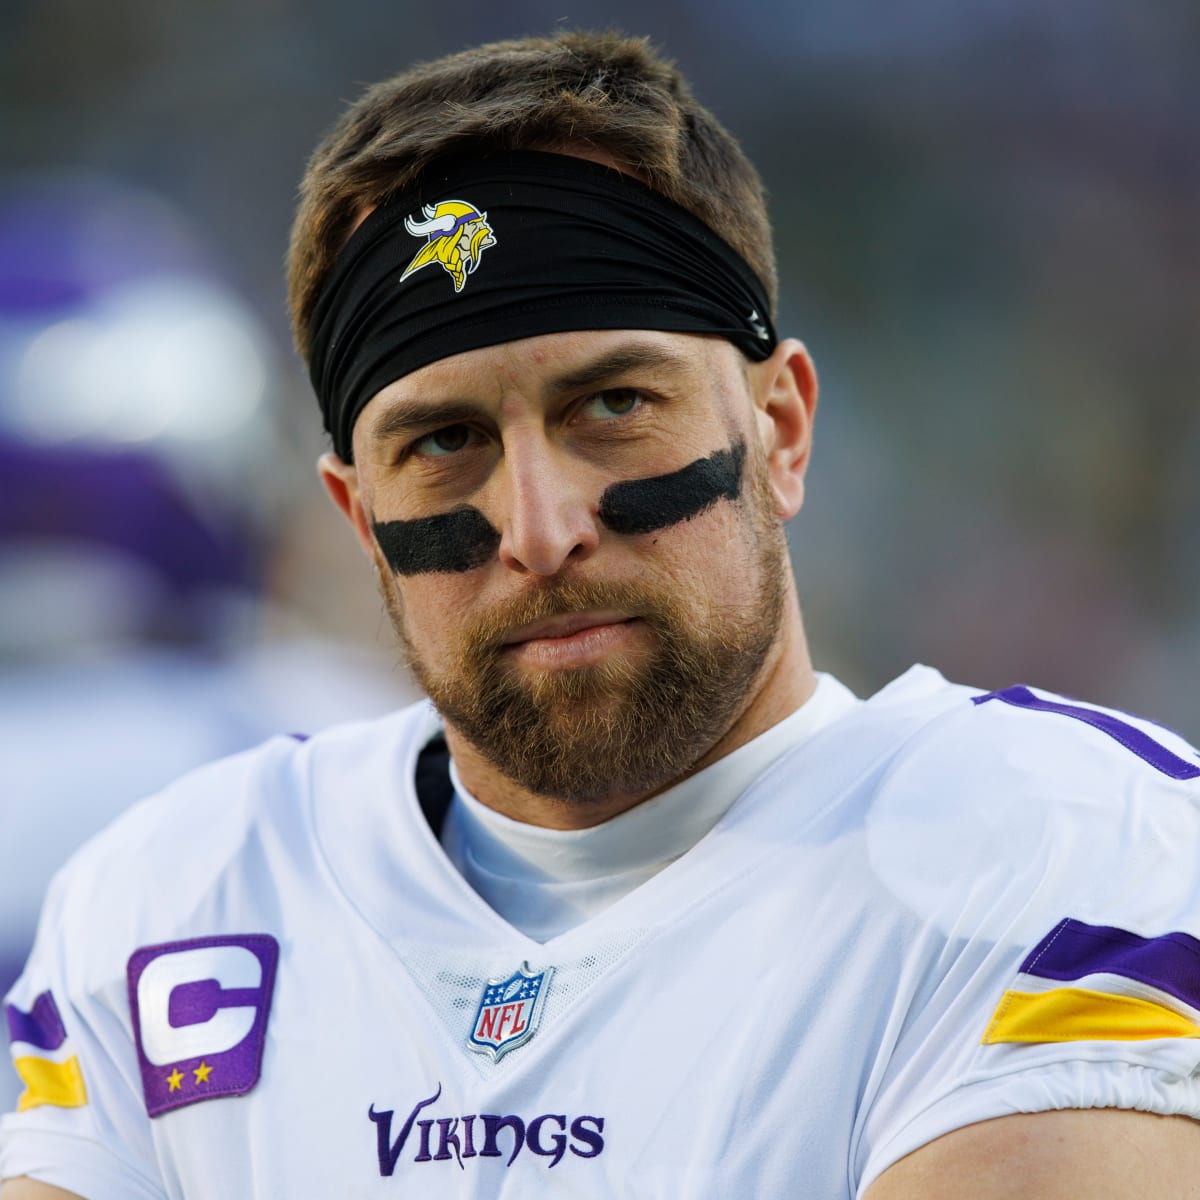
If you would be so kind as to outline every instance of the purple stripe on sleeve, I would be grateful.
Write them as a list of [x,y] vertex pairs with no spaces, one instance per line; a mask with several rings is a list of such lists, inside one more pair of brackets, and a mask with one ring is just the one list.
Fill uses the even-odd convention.
[[1196,1008],[1200,1008],[1200,941],[1183,932],[1170,932],[1154,938],[1145,938],[1117,928],[1091,925],[1067,918],[1054,928],[1032,952],[1021,966],[1022,973],[1053,980],[1068,981],[1099,972],[1115,974],[1155,987]]
[[1047,700],[1037,696],[1029,688],[1018,685],[972,698],[972,702],[978,705],[994,699],[1010,705],[1035,711],[1055,713],[1078,720],[1106,734],[1164,775],[1175,780],[1186,781],[1200,778],[1200,766],[1178,756],[1139,728],[1113,715],[1086,706]]
[[50,1051],[58,1049],[66,1039],[66,1032],[51,992],[45,991],[37,997],[28,1013],[11,1004],[5,1006],[7,1024],[11,1041],[26,1043],[40,1049]]

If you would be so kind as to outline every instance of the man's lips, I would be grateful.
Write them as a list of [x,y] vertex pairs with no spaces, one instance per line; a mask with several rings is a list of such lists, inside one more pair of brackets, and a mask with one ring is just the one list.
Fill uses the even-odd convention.
[[506,637],[503,644],[509,646],[540,639],[557,639],[566,638],[587,629],[605,625],[618,624],[632,619],[629,614],[613,610],[564,614],[520,627]]

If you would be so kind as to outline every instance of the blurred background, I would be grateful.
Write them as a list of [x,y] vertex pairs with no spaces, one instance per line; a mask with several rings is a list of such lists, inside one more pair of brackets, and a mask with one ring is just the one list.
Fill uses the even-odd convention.
[[297,181],[314,142],[364,86],[413,62],[494,38],[582,25],[645,33],[672,56],[760,166],[770,193],[783,279],[780,330],[806,340],[821,372],[822,399],[808,504],[789,530],[816,662],[867,695],[917,660],[989,689],[1020,681],[1141,713],[1200,739],[1200,6],[1188,0],[1132,5],[1122,0],[910,0],[736,5],[730,0],[517,0],[424,5],[408,0],[6,0],[0,14],[0,989],[23,956],[44,878],[72,845],[126,803],[195,763],[282,731],[383,710],[410,697],[367,567],[320,492],[312,465],[323,445],[316,405],[288,344],[281,269]]

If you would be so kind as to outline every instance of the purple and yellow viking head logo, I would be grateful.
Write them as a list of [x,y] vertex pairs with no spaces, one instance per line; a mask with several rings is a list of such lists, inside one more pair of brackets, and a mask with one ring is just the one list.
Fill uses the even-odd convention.
[[408,215],[405,219],[405,228],[414,236],[428,239],[409,264],[401,277],[401,281],[427,265],[438,263],[452,276],[456,293],[463,289],[467,276],[478,267],[483,250],[496,244],[496,239],[484,213],[465,201],[446,200],[433,205],[423,205],[423,219]]

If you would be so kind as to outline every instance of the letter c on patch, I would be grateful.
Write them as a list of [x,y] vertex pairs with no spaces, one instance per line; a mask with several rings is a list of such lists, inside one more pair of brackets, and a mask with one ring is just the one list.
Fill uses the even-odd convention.
[[247,1039],[259,1012],[257,1004],[225,1003],[235,997],[210,998],[207,1005],[212,1015],[184,1024],[172,1023],[173,1010],[172,997],[185,985],[210,985],[205,991],[221,993],[261,988],[264,968],[256,955],[244,946],[226,944],[164,953],[147,964],[136,984],[143,1054],[154,1065],[169,1064],[201,1055],[215,1055],[231,1049]]
[[133,952],[127,966],[130,1013],[148,1114],[152,1119],[191,1103],[246,1093],[257,1084],[262,1070],[268,1021],[280,948],[275,936],[264,933],[214,935],[142,947]]

